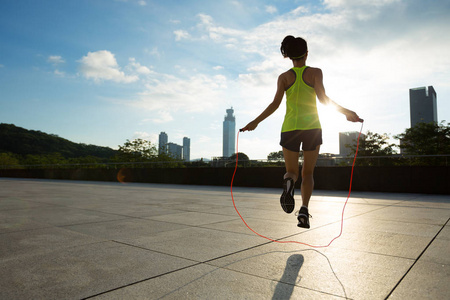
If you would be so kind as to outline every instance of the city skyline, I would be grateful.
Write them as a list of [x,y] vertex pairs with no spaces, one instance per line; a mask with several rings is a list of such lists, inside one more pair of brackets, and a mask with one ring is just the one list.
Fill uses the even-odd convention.
[[[178,141],[187,136],[191,138],[190,159],[207,158],[221,155],[223,150],[222,122],[224,109],[233,106],[237,128],[242,128],[262,112],[274,98],[278,75],[292,67],[292,62],[280,54],[280,43],[286,35],[302,36],[308,43],[308,66],[322,68],[326,94],[339,104],[356,112],[365,120],[363,130],[393,135],[402,133],[410,127],[409,88],[433,85],[440,97],[437,106],[439,122],[450,119],[450,58],[447,54],[450,44],[449,1],[389,0],[359,1],[350,0],[292,1],[247,0],[229,1],[188,0],[176,3],[146,0],[100,0],[92,1],[23,0],[0,2],[0,122],[58,135],[75,142],[117,148],[126,141],[141,138],[158,143],[158,132],[170,132],[171,139]],[[279,135],[285,112],[284,99],[279,109],[253,131],[240,134],[239,150],[253,159],[265,159],[269,153],[279,151]],[[339,153],[339,132],[359,131],[361,125],[347,122],[344,116],[318,103],[323,133],[322,153]]]
[[185,161],[190,161],[190,138],[184,136],[182,141],[183,141],[182,145],[181,145],[171,142],[168,141],[168,135],[166,132],[162,132],[159,134],[158,153],[160,156],[163,152],[165,154],[169,154],[178,159],[181,159]]

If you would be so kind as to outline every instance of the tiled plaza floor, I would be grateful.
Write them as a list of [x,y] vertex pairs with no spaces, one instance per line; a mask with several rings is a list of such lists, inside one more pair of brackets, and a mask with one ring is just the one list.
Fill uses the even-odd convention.
[[[398,194],[353,192],[345,211],[343,235],[326,248],[314,248],[294,243],[275,243],[257,236],[246,227],[234,209],[228,187],[194,186],[12,179],[0,178],[0,299],[301,299],[449,299],[450,288],[450,196],[444,195]],[[279,205],[280,189],[234,187],[233,191],[237,207],[249,226],[259,233],[276,240],[325,245],[339,233],[341,213],[347,193],[338,191],[315,191],[310,204],[311,230],[297,228],[295,214],[284,214]]]

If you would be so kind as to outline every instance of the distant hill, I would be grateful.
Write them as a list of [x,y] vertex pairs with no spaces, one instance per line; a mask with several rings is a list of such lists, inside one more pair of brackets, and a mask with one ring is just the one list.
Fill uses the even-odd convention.
[[37,155],[44,154],[59,153],[66,158],[75,158],[89,156],[93,156],[101,158],[109,158],[115,155],[117,151],[107,147],[98,146],[72,142],[53,134],[49,134],[39,131],[29,130],[10,124],[0,123],[0,153],[12,153],[22,155],[32,154]]

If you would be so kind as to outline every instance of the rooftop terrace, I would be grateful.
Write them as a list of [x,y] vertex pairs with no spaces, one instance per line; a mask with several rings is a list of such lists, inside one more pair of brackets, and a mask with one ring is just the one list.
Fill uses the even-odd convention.
[[[229,187],[71,181],[14,179],[0,178],[0,299],[303,299],[448,299],[450,292],[450,197],[446,195],[353,192],[346,209],[343,235],[327,248],[314,249],[300,244],[278,244],[259,237],[247,229],[233,208]],[[290,240],[321,245],[326,244],[339,233],[342,209],[347,193],[338,191],[315,191],[310,204],[311,230],[297,228],[295,215],[286,215],[279,206],[280,189],[234,187],[233,191],[237,207],[248,224],[261,234],[279,240]]]

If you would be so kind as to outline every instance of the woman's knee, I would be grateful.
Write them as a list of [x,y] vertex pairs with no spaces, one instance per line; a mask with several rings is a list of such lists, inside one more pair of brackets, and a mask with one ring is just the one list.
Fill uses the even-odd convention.
[[310,170],[308,170],[302,169],[302,176],[303,180],[305,178],[313,178],[314,169]]

